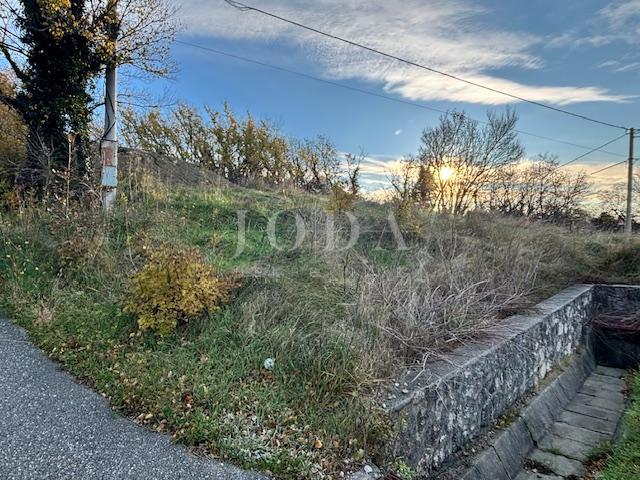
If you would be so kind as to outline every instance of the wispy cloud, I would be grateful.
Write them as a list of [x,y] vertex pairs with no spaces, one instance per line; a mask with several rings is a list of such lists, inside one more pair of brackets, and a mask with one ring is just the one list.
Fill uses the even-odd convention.
[[640,62],[623,63],[619,61],[615,60],[611,60],[600,63],[597,68],[606,69],[616,73],[621,73],[635,71],[640,69]]
[[396,131],[395,129],[394,135],[397,136],[401,135],[403,132],[403,130],[401,129],[397,129]]
[[595,12],[591,21],[587,22],[581,27],[572,29],[548,40],[546,46],[554,48],[561,48],[600,47],[617,42],[627,43],[633,45],[640,45],[640,0],[617,0]]
[[603,62],[598,65],[597,68],[606,69],[610,69],[615,70],[620,67],[620,62],[616,60],[610,60]]
[[[536,69],[543,65],[543,60],[531,52],[543,40],[528,33],[498,30],[483,23],[483,17],[490,12],[468,0],[432,0],[427,9],[422,0],[406,0],[399,9],[397,3],[384,0],[355,0],[348,2],[337,0],[270,0],[250,0],[251,4],[370,46],[500,89],[508,90],[516,95],[559,105],[590,101],[622,102],[628,99],[599,87],[528,85],[495,76],[490,72],[500,68]],[[240,12],[223,3],[206,0],[184,0],[184,20],[189,34],[228,39],[247,40],[272,45],[277,42],[287,44],[303,51],[305,56],[318,64],[326,78],[364,80],[381,85],[388,91],[412,100],[447,100],[496,105],[514,102],[510,98],[395,62],[341,43],[331,41],[312,33],[252,12]]]
[[[618,29],[623,28],[631,35],[637,36],[640,31],[640,0],[624,0],[622,1],[614,2],[608,5],[599,11],[600,16],[606,19],[614,28]],[[640,41],[636,38],[636,42]]]
[[633,62],[619,67],[614,71],[618,72],[625,72],[634,71],[640,69],[640,62]]

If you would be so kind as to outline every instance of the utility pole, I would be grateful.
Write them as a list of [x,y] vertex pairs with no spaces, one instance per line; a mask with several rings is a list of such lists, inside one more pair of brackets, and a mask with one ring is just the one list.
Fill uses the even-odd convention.
[[633,216],[632,204],[633,198],[633,181],[634,149],[634,128],[629,128],[629,145],[628,168],[627,202],[626,215],[625,232],[628,236],[632,234]]
[[113,205],[116,199],[118,152],[117,127],[117,76],[116,43],[118,34],[117,29],[118,22],[117,11],[117,0],[109,0],[107,4],[108,14],[111,20],[113,51],[113,58],[106,64],[105,89],[105,121],[104,134],[101,143],[101,151],[102,173],[101,177],[103,210],[109,210]]

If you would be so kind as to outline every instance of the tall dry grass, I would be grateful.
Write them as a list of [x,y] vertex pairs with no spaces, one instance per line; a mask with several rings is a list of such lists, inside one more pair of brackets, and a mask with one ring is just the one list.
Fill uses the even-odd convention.
[[[342,337],[345,343],[358,350],[362,360],[372,372],[384,375],[410,363],[422,362],[443,351],[480,337],[494,335],[509,316],[530,310],[538,301],[575,282],[588,281],[631,281],[633,276],[617,274],[610,266],[620,269],[620,262],[611,258],[634,256],[629,251],[640,251],[637,239],[629,241],[617,235],[570,231],[564,227],[482,213],[459,217],[423,212],[415,213],[400,225],[407,250],[400,250],[388,223],[388,208],[365,204],[352,212],[359,222],[360,238],[355,247],[345,250],[324,248],[328,236],[336,237],[335,245],[344,246],[352,239],[351,220],[345,217],[333,217],[328,224],[322,205],[305,203],[297,210],[309,225],[312,233],[306,245],[310,258],[322,258],[324,281],[342,293],[340,300],[324,291],[323,302],[315,302],[315,307],[341,300],[342,309],[337,312],[334,305],[326,305],[313,312],[305,302],[293,305],[290,295],[277,302],[279,308],[286,305],[290,315],[320,323],[326,336]],[[268,296],[263,296],[265,308],[269,303]],[[327,234],[326,225],[332,225],[332,232]]]

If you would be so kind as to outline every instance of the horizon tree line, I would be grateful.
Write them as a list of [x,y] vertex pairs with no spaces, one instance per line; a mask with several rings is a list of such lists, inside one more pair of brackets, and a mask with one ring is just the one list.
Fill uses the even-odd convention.
[[[168,55],[177,27],[174,21],[175,7],[166,0],[130,0],[119,2],[120,18],[113,16],[114,2],[107,0],[1,0],[0,51],[10,71],[0,74],[0,135],[2,190],[15,189],[33,192],[40,197],[59,191],[63,183],[73,181],[73,189],[81,191],[93,173],[92,155],[97,149],[91,138],[91,122],[100,103],[97,85],[106,65],[113,63],[144,76],[163,77],[175,69]],[[508,109],[502,113],[489,112],[483,124],[467,117],[463,112],[453,111],[441,117],[438,125],[424,130],[419,151],[404,162],[405,171],[391,180],[399,201],[460,216],[472,209],[484,209],[511,215],[550,220],[570,219],[582,215],[581,203],[593,192],[585,175],[561,171],[556,158],[545,153],[524,163],[524,150],[514,129],[518,119],[514,111]],[[321,135],[307,139],[288,139],[272,123],[256,120],[250,113],[239,119],[226,103],[221,112],[205,106],[204,113],[183,103],[164,116],[157,108],[141,114],[131,109],[123,110],[123,137],[130,146],[181,158],[209,169],[234,183],[290,186],[314,193],[329,193],[338,188],[354,195],[359,194],[362,154],[340,153],[329,139]],[[619,217],[615,190],[599,194],[609,216]]]

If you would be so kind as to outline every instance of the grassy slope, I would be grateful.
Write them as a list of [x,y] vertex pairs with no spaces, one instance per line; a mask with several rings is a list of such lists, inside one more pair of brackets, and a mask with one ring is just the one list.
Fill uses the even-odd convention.
[[614,446],[611,460],[607,464],[599,478],[603,480],[640,480],[640,372],[634,375],[632,390],[633,390],[633,403],[625,417],[625,435],[623,441],[619,444]]
[[[379,408],[360,393],[369,386],[370,373],[362,372],[354,352],[340,340],[324,335],[322,324],[341,314],[346,294],[327,277],[325,263],[308,255],[271,252],[265,231],[266,211],[291,205],[287,199],[274,194],[238,189],[216,192],[182,192],[117,211],[110,222],[81,212],[69,221],[40,209],[26,211],[23,217],[3,217],[0,269],[6,291],[4,302],[14,319],[29,330],[33,340],[80,379],[91,384],[124,413],[153,428],[173,433],[179,440],[245,466],[268,470],[282,477],[315,476],[319,468],[336,471],[336,459],[351,455],[362,456],[368,444],[377,442],[385,427]],[[208,260],[221,272],[247,270],[235,301],[209,321],[198,324],[165,339],[137,335],[135,321],[119,311],[128,275],[136,269],[135,247],[141,238],[201,247]],[[234,259],[237,209],[248,209],[246,252]],[[261,368],[267,357],[276,358],[273,372]],[[278,271],[276,277],[262,275],[263,264]],[[261,325],[262,317],[275,315],[268,328]]]
[[[528,259],[531,252],[543,263],[532,298],[544,296],[579,277],[591,275],[615,261],[595,262],[615,239],[603,238],[588,240],[552,229],[530,231],[524,224],[481,217],[454,221],[428,220],[429,235],[416,236],[415,242],[431,246],[416,259],[406,253],[375,249],[388,210],[364,203],[356,211],[368,227],[354,252],[334,256],[321,254],[314,243],[294,252],[271,250],[266,231],[267,215],[278,207],[317,212],[318,199],[227,187],[212,190],[155,191],[148,199],[120,207],[109,220],[87,209],[66,216],[40,208],[28,208],[20,214],[3,214],[1,221],[0,268],[5,306],[15,320],[29,330],[33,340],[80,379],[94,386],[119,410],[151,428],[171,433],[180,441],[248,467],[268,470],[283,478],[318,478],[321,474],[332,475],[367,456],[373,456],[389,432],[382,411],[368,396],[379,380],[402,366],[401,346],[370,321],[372,311],[356,312],[362,275],[350,275],[352,255],[360,256],[368,269],[400,269],[403,277],[423,255],[436,256],[449,247],[448,257],[460,257],[450,245],[465,241],[483,260],[480,277],[505,268],[498,255],[517,245],[517,258]],[[137,333],[135,321],[119,310],[129,276],[140,265],[134,251],[143,239],[197,246],[220,272],[241,272],[243,285],[233,302],[213,317],[163,339]],[[247,240],[245,252],[235,259],[236,210],[247,210]],[[465,255],[462,262],[435,264],[436,271],[462,267],[460,280],[476,268]],[[284,216],[281,228],[282,239],[292,241],[291,220]],[[270,372],[261,367],[267,357],[275,358],[275,368]],[[430,235],[440,232],[443,241],[431,245]]]

